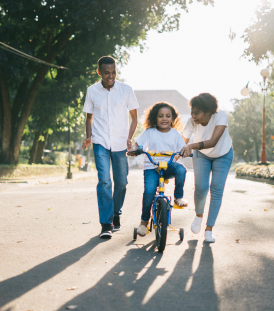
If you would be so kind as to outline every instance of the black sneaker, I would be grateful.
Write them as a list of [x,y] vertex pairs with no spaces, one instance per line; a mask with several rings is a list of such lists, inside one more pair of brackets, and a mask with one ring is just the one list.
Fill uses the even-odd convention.
[[117,231],[121,230],[120,220],[120,216],[114,216],[113,221],[113,231]]
[[110,239],[112,236],[112,225],[110,224],[102,224],[102,230],[100,236],[100,238]]

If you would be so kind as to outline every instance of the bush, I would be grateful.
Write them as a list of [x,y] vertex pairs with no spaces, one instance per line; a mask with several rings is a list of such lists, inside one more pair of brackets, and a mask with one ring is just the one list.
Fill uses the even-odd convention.
[[68,157],[68,153],[63,152],[59,152],[55,151],[57,152],[52,152],[47,155],[43,160],[44,164],[64,165],[66,165],[66,164]]
[[274,165],[267,166],[261,165],[255,165],[257,166],[251,165],[243,165],[239,167],[238,167],[235,172],[236,172],[236,176],[245,176],[257,178],[263,178],[267,179],[274,180]]

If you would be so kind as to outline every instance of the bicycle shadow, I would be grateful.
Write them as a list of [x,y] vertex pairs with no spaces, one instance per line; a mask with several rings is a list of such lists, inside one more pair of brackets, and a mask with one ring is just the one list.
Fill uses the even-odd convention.
[[[82,311],[97,310],[161,310],[165,309],[182,310],[182,306],[194,310],[204,310],[204,301],[206,301],[208,306],[207,310],[218,310],[219,303],[217,295],[215,291],[213,275],[213,259],[211,248],[208,244],[204,244],[200,261],[199,266],[195,273],[192,273],[192,266],[197,244],[196,240],[188,241],[189,247],[184,253],[178,261],[172,274],[160,288],[152,297],[147,297],[148,292],[157,277],[165,275],[168,271],[164,268],[158,268],[157,266],[163,254],[154,251],[155,242],[152,242],[138,249],[130,249],[122,260],[108,272],[96,285],[64,304],[58,311],[65,310],[67,305],[77,305]],[[191,279],[192,283],[189,290],[185,288]],[[196,298],[200,295],[199,299]]]
[[56,257],[42,263],[34,267],[26,272],[1,282],[0,283],[0,308],[17,298],[23,295],[37,286],[53,277],[61,272],[70,266],[74,264],[87,254],[100,243],[107,241],[108,240],[103,240],[96,236],[92,238],[85,244]]

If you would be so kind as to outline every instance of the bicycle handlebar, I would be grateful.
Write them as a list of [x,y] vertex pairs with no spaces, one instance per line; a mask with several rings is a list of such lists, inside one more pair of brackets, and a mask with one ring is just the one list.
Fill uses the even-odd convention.
[[[149,159],[151,163],[157,166],[160,164],[158,163],[156,163],[152,158],[152,156],[163,157],[169,156],[171,157],[169,161],[167,162],[168,166],[173,160],[175,156],[175,155],[179,154],[180,156],[180,152],[173,152],[167,151],[163,152],[147,151],[148,152],[144,151],[143,152],[143,148],[144,147],[140,146],[136,150],[128,152],[128,154],[129,156],[129,153],[133,153],[137,156],[141,154],[146,154]],[[192,154],[189,156],[191,157],[194,155]]]

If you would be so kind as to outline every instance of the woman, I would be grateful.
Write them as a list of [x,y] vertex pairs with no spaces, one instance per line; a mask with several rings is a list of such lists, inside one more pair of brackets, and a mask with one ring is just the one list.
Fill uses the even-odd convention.
[[[232,142],[228,130],[228,116],[224,111],[218,110],[218,102],[215,97],[208,93],[202,93],[190,100],[191,112],[192,118],[189,119],[183,131],[183,137],[187,145],[181,150],[181,154],[186,157],[193,153],[193,161],[195,184],[194,199],[196,215],[191,227],[192,232],[196,234],[200,232],[203,216],[205,203],[209,187],[211,195],[209,211],[207,223],[205,231],[205,242],[215,242],[215,238],[212,234],[212,229],[215,224],[216,219],[219,212],[222,200],[223,192],[228,173],[232,162],[233,156]],[[195,143],[188,144],[190,138],[193,133],[195,136]],[[212,172],[212,178],[209,186],[209,182],[211,172]]]

